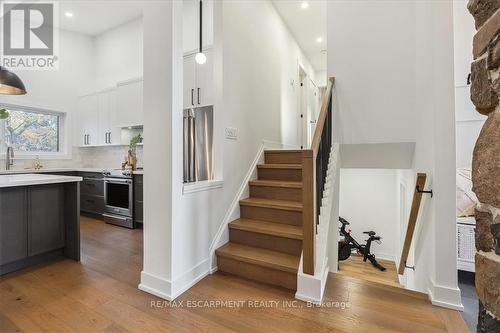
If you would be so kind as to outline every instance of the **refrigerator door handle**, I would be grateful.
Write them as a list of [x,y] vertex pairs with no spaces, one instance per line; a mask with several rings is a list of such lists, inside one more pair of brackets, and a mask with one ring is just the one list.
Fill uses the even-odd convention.
[[193,182],[197,181],[196,172],[196,159],[195,161],[196,150],[195,143],[196,145],[195,124],[195,117],[191,115],[190,114],[188,118],[189,134],[189,154],[188,158],[189,162],[189,182]]
[[184,183],[189,182],[189,163],[188,159],[189,149],[189,145],[188,120],[187,112],[185,109],[184,113],[183,122],[183,146],[184,144],[183,151],[183,167]]

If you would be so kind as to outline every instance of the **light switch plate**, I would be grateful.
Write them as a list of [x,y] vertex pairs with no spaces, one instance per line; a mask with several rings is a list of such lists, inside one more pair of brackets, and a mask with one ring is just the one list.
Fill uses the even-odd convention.
[[236,140],[237,140],[238,135],[238,131],[237,128],[227,127],[225,130],[225,136],[227,139]]

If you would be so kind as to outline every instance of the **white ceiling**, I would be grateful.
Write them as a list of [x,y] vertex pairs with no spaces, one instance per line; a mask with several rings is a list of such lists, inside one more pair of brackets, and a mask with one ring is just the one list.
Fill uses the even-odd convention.
[[[326,35],[326,0],[310,0],[306,1],[295,0],[272,0],[273,4],[303,51],[315,69],[316,70],[326,70]],[[302,9],[301,5],[304,1],[309,5],[307,9]],[[315,40],[321,36],[323,40],[320,44]]]
[[[140,1],[121,1],[109,0],[77,1],[68,0],[59,2],[59,25],[62,29],[89,35],[93,36],[98,35],[106,31],[137,18],[141,16],[143,3]],[[72,13],[74,17],[70,18],[65,16],[66,11]]]

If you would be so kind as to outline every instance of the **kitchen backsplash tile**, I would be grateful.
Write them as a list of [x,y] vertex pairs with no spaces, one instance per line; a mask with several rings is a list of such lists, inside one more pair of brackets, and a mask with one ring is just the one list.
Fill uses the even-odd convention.
[[[106,147],[92,147],[82,148],[74,147],[72,150],[72,159],[46,159],[40,158],[43,168],[70,168],[75,167],[104,168],[120,168],[128,150],[128,146],[110,146]],[[14,159],[14,165],[12,169],[23,169],[32,168],[34,159]],[[143,146],[138,146],[137,149],[138,167],[143,167]]]

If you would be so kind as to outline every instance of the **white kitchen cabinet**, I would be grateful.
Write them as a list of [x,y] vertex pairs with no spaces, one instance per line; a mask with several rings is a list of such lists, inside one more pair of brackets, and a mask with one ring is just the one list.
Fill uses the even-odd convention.
[[97,145],[99,142],[99,96],[95,94],[80,97],[78,104],[78,119],[77,124],[79,136],[78,145],[80,146]]
[[184,109],[187,108],[194,107],[195,103],[196,79],[196,64],[194,56],[190,56],[184,57],[183,66],[183,101]]
[[117,123],[118,127],[143,126],[143,83],[142,79],[137,79],[124,82],[118,84],[116,94],[116,105]]
[[120,144],[121,138],[121,128],[117,125],[116,98],[116,90],[114,89],[99,94],[99,144],[103,145],[116,144]]
[[184,95],[183,93],[184,107],[185,108],[204,106],[213,104],[213,62],[211,49],[203,51],[207,58],[206,64],[201,65],[196,63],[194,54],[184,57],[183,69],[184,73],[183,80],[184,80],[183,87]]
[[76,126],[76,132],[79,133],[77,146],[94,146],[101,145],[120,144],[120,129],[117,125],[116,100],[116,90],[112,89],[80,97],[78,104],[78,114]]

